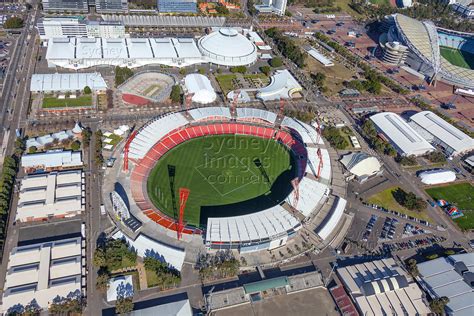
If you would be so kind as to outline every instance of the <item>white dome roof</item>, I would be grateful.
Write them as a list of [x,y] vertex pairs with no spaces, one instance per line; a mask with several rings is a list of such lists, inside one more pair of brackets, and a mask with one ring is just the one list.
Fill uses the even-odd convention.
[[245,65],[253,63],[257,59],[256,46],[249,40],[235,29],[231,28],[222,28],[217,31],[203,37],[198,41],[199,48],[204,55],[208,57],[209,61],[217,64],[233,66],[240,65]]
[[445,183],[452,182],[456,180],[456,175],[453,171],[447,170],[428,170],[430,171],[425,171],[420,173],[419,176],[421,180],[421,182],[425,184],[430,185]]
[[192,101],[197,103],[206,104],[214,102],[216,100],[217,96],[212,86],[210,80],[206,76],[199,74],[189,74],[184,78],[186,88],[188,92],[193,94]]
[[381,169],[381,165],[378,159],[363,152],[359,152],[355,153],[351,153],[346,155],[342,157],[341,162],[346,168],[349,172],[359,177],[370,176],[378,173]]

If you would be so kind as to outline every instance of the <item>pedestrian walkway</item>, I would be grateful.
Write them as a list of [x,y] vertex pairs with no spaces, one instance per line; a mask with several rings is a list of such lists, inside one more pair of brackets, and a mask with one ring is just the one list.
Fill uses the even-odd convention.
[[137,260],[137,268],[139,279],[140,290],[144,290],[148,288],[146,271],[143,260],[141,257],[138,257]]

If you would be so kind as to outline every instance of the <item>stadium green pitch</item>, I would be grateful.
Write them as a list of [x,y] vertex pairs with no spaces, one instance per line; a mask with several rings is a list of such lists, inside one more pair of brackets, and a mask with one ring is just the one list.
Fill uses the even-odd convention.
[[187,224],[198,226],[206,225],[208,217],[225,217],[242,215],[251,213],[271,207],[281,202],[292,191],[291,180],[295,178],[297,173],[294,159],[290,151],[284,146],[276,141],[252,136],[234,135],[216,135],[193,139],[180,144],[161,157],[150,173],[147,182],[147,192],[152,203],[163,213],[177,220],[179,212],[179,187],[185,187],[191,190],[186,206],[184,219]]
[[462,50],[452,48],[443,46],[440,47],[440,52],[441,56],[445,58],[447,61],[456,66],[457,66],[468,69],[474,69],[474,53],[472,53]]

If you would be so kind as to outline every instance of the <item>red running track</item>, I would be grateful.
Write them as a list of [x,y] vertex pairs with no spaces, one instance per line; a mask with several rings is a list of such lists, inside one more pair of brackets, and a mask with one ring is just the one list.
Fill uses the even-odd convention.
[[122,100],[127,103],[139,106],[142,106],[146,105],[150,103],[150,100],[147,99],[136,95],[130,94],[123,94],[122,96]]
[[[281,143],[294,152],[296,157],[307,157],[305,146],[298,141],[287,131],[279,130],[278,131],[271,127],[250,125],[242,123],[226,123],[211,123],[207,125],[202,125],[190,126],[183,128],[179,128],[167,134],[150,149],[143,159],[140,160],[132,171],[130,185],[133,198],[138,206],[151,220],[168,229],[176,231],[178,227],[177,221],[159,211],[149,200],[146,189],[146,180],[150,171],[151,171],[161,157],[174,147],[190,139],[212,135],[224,135],[228,134],[235,135],[249,135],[267,139],[273,139]],[[298,159],[299,178],[303,177],[306,167],[306,159]],[[202,230],[195,228],[186,226],[183,233],[188,234],[203,234]]]

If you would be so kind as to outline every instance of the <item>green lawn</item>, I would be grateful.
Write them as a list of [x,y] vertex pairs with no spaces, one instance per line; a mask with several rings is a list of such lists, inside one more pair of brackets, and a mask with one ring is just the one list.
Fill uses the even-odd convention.
[[371,4],[378,5],[390,5],[390,4],[389,0],[371,0],[369,1]]
[[460,67],[470,69],[474,69],[474,53],[469,52],[465,51],[461,51],[461,50],[448,47],[441,46],[440,49],[441,56],[445,58],[447,60],[452,64]]
[[454,219],[454,223],[455,221],[461,229],[474,229],[474,186],[469,183],[460,183],[451,185],[435,187],[425,190],[434,200],[443,199],[454,205],[464,212],[464,216]]
[[424,220],[431,221],[431,220],[426,211],[421,212],[413,211],[407,209],[400,205],[393,197],[392,192],[399,188],[395,186],[380,192],[370,197],[367,202],[372,204],[376,204],[390,210],[393,210],[403,214]]
[[43,103],[42,107],[45,108],[55,108],[78,107],[88,107],[92,106],[92,95],[83,95],[85,96],[80,96],[75,99],[65,98],[67,99],[59,99],[55,97],[44,97],[43,99]]
[[223,91],[224,95],[227,95],[227,93],[233,90],[234,90],[234,85],[232,82],[233,80],[237,78],[238,77],[234,74],[223,74],[221,75],[216,75],[216,79],[220,86],[222,91]]
[[158,277],[155,271],[153,270],[146,269],[147,284],[149,288],[152,287],[158,286],[160,282],[159,281]]
[[[191,140],[177,146],[161,158],[150,174],[147,185],[148,194],[151,200],[158,209],[171,217],[178,218],[179,202],[178,188],[183,187],[189,188],[191,192],[188,199],[184,218],[187,223],[193,225],[206,225],[208,217],[237,216],[268,208],[277,204],[288,195],[291,190],[291,180],[296,175],[292,156],[284,146],[272,140],[240,135],[215,135]],[[174,207],[171,191],[170,180],[170,166],[174,166],[174,191],[176,202]],[[255,159],[259,159],[261,167],[256,166]],[[265,178],[266,173],[269,183]]]

